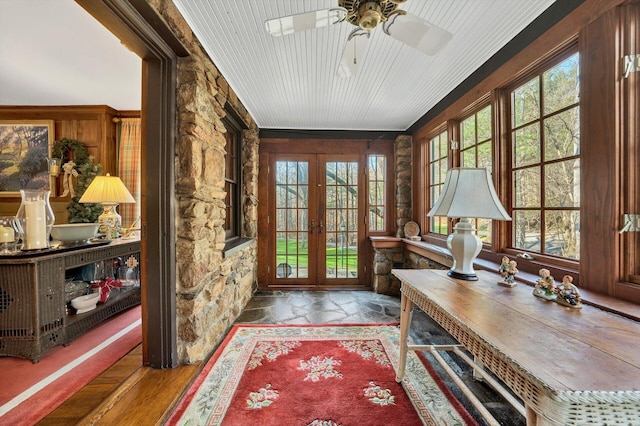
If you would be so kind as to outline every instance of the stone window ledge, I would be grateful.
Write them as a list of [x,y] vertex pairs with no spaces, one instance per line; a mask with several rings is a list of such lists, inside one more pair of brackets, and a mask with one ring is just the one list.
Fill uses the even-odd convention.
[[373,248],[392,248],[403,247],[403,241],[401,238],[389,236],[370,236],[369,238],[371,242]]
[[225,246],[223,250],[223,257],[226,258],[236,253],[241,251],[249,246],[254,243],[255,239],[251,238],[236,238],[226,242]]
[[423,241],[415,241],[408,239],[402,239],[406,249],[419,255],[427,258],[447,267],[451,267],[453,264],[453,259],[448,249]]

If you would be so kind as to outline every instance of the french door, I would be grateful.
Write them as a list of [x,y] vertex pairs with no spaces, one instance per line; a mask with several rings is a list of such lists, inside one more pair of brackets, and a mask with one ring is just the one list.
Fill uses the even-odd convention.
[[365,199],[363,161],[359,155],[324,155],[306,154],[284,155],[275,155],[269,166],[269,243],[269,269],[270,283],[277,286],[324,287],[360,287],[364,284],[363,239],[365,232],[364,205]]

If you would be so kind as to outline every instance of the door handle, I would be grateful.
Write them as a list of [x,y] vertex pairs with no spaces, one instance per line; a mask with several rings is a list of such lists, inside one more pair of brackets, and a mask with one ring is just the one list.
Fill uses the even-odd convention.
[[315,220],[311,220],[309,227],[310,233],[311,234],[313,234],[315,229]]
[[319,221],[319,232],[317,233],[321,234],[323,233],[324,223],[323,225],[323,221],[321,218]]

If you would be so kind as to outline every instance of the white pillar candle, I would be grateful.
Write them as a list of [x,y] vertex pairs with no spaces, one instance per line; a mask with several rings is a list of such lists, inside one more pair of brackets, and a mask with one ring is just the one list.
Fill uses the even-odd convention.
[[4,243],[13,242],[15,241],[15,235],[14,230],[10,227],[8,227],[0,226],[0,243]]
[[52,164],[50,168],[50,174],[55,176],[59,175],[60,171],[60,167],[56,164]]
[[48,248],[48,242],[46,239],[47,231],[46,233],[47,224],[46,226],[45,200],[37,200],[35,201],[26,201],[25,203],[26,228],[25,233],[26,245],[25,249],[33,249]]

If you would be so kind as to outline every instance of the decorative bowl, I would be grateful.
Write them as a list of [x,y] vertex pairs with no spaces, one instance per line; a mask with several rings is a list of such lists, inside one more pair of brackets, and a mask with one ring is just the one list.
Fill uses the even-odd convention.
[[95,236],[99,227],[99,223],[75,223],[71,224],[53,225],[51,232],[51,237],[55,240],[61,241],[62,243],[79,242],[84,242]]
[[90,311],[95,309],[100,296],[100,291],[86,295],[77,297],[71,300],[72,307],[76,309],[76,313],[78,314]]

